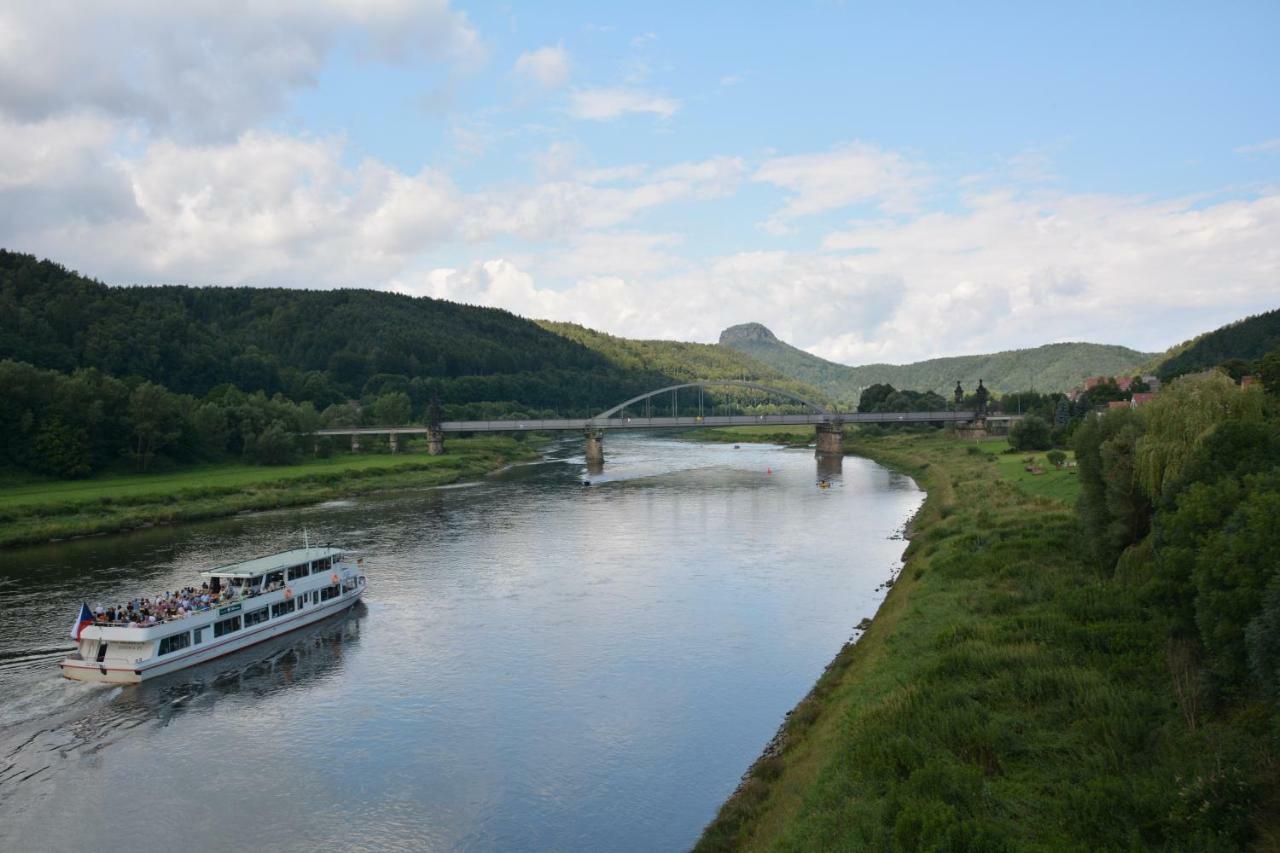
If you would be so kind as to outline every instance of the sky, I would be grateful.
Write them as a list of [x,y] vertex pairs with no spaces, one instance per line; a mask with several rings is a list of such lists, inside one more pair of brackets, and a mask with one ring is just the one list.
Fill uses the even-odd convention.
[[814,354],[845,363],[894,362],[1084,339],[1155,351],[1249,314],[1280,306],[1280,2],[1146,3],[644,3],[468,4],[398,0],[183,1],[11,0],[0,6],[0,246],[49,258],[112,285],[167,283],[377,289],[503,308],[528,317],[571,321],[617,335],[713,342],[728,325],[754,320]]

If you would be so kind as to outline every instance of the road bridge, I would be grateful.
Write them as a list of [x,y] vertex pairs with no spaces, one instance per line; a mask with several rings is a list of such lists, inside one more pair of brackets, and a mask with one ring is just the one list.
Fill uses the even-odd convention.
[[[709,380],[669,386],[640,395],[588,418],[441,421],[421,426],[372,426],[327,428],[316,431],[317,436],[350,436],[353,450],[359,450],[361,437],[387,436],[392,452],[398,452],[400,436],[427,435],[430,454],[443,453],[445,434],[538,431],[575,431],[584,433],[586,441],[586,457],[589,464],[603,463],[603,440],[605,431],[627,429],[691,429],[740,426],[814,426],[816,438],[816,453],[820,456],[842,457],[843,426],[847,424],[888,424],[951,423],[969,426],[983,418],[976,411],[931,411],[862,413],[831,411],[791,392],[755,383],[730,380]],[[751,415],[705,415],[702,393],[707,387],[736,387],[778,396],[809,409],[802,413]],[[698,414],[680,414],[677,397],[680,390],[697,389],[699,393]],[[651,401],[672,394],[671,416],[653,416]],[[646,415],[629,414],[627,410],[645,402]]]

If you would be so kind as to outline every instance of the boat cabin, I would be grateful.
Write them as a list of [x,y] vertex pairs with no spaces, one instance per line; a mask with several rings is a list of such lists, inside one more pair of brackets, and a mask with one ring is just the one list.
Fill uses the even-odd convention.
[[329,547],[296,549],[223,566],[200,573],[208,581],[212,592],[219,593],[227,589],[238,595],[251,595],[275,590],[310,575],[330,573],[335,564],[340,562],[345,552],[341,549]]

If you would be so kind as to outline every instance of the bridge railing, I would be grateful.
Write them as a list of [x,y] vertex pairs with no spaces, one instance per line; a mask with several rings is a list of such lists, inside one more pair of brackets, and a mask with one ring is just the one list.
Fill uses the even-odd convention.
[[[480,432],[544,431],[700,428],[759,425],[793,426],[833,423],[856,424],[861,423],[884,424],[969,422],[977,416],[971,411],[856,413],[679,416],[675,417],[618,417],[600,418],[444,421],[436,428],[445,433]],[[429,426],[370,426],[317,429],[316,435],[344,436],[359,435],[423,435],[433,431]]]

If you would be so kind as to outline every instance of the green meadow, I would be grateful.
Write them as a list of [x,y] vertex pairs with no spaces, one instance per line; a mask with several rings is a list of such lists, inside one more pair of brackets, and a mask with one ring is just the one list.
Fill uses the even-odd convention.
[[279,467],[230,463],[205,465],[167,472],[106,474],[83,480],[43,481],[15,478],[0,484],[0,546],[18,545],[231,515],[240,512],[302,505],[352,495],[387,489],[442,485],[482,476],[513,461],[529,458],[534,452],[532,446],[501,435],[449,439],[445,455],[433,457],[414,449],[394,455],[384,453],[342,454]]

